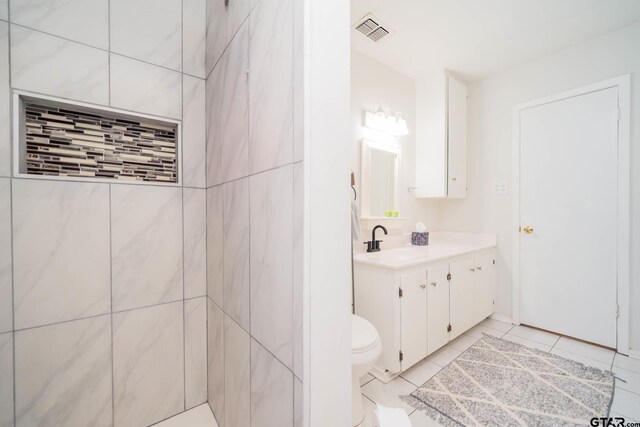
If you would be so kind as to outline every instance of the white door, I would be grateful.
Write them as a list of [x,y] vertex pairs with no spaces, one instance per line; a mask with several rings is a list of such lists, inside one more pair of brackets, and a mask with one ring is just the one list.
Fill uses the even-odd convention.
[[618,87],[591,92],[526,109],[520,112],[520,224],[523,229],[520,236],[520,322],[525,324],[610,347],[616,348],[617,230],[617,199]]
[[450,339],[454,339],[478,323],[476,311],[476,306],[473,273],[475,269],[474,257],[470,257],[459,261],[452,262],[450,265],[450,272],[451,276],[450,285],[450,322],[451,326]]
[[429,355],[449,342],[449,333],[448,329],[449,323],[449,283],[447,277],[449,270],[448,264],[436,267],[430,267],[427,271],[427,335],[428,343],[427,347]]
[[403,359],[401,363],[402,370],[405,370],[427,356],[427,339],[426,288],[426,272],[423,270],[404,274],[401,277],[401,287],[402,291],[401,304],[401,324],[402,338],[401,347],[403,355]]

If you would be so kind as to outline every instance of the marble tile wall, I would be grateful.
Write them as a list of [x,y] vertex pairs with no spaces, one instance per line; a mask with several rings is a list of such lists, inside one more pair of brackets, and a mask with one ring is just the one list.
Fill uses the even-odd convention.
[[183,301],[165,304],[113,314],[113,359],[114,425],[135,427],[146,426],[169,417],[184,410],[185,390],[183,386],[185,379],[184,373],[183,330]]
[[206,296],[207,277],[206,252],[206,190],[193,188],[185,188],[182,195],[183,199],[184,243],[184,295],[185,299]]
[[209,403],[221,427],[250,426],[270,426],[289,427],[302,425],[302,249],[303,214],[302,115],[302,59],[302,5],[293,0],[233,0],[226,9],[222,1],[210,0],[208,4],[206,58],[208,76],[206,81],[207,179],[208,349]]
[[[205,56],[206,42],[206,22],[207,18],[206,11],[207,7],[206,0],[182,0],[182,7],[183,21],[191,23],[192,25],[183,26],[183,73],[203,79],[206,78],[206,60]],[[204,106],[202,112],[204,115]]]
[[175,301],[183,298],[183,248],[173,243],[181,241],[182,227],[182,192],[180,188],[172,187],[152,187],[115,185],[111,187],[112,279],[112,303],[114,311],[118,311]]
[[211,0],[206,0],[206,31],[205,58],[206,74],[209,75],[219,59],[228,44],[227,33],[227,15],[228,11],[223,1]]
[[[11,0],[11,18],[13,23],[98,48],[105,50],[109,49],[108,22],[109,11],[107,2],[103,0],[48,0],[44,2],[40,0]],[[85,19],[89,15],[94,19]]]
[[8,0],[0,0],[0,19],[5,20],[9,19],[8,18]]
[[302,162],[294,163],[293,170],[294,189],[293,200],[293,310],[293,370],[297,378],[303,378],[303,309],[301,301],[303,297],[302,293],[303,273],[303,206],[304,202],[303,198],[304,194],[303,188],[304,176],[304,170]]
[[247,427],[251,426],[251,404],[250,400],[251,372],[251,339],[249,334],[232,319],[225,315],[224,326],[224,357],[225,397],[224,426]]
[[[249,75],[250,97],[249,96],[250,172],[255,173],[288,164],[293,161],[293,12],[293,0],[265,0],[259,2],[254,8],[250,22],[250,57],[251,71]],[[274,104],[273,99],[279,99]],[[279,31],[272,31],[275,27]]]
[[[10,24],[10,52],[11,84],[13,88],[22,89],[45,94],[103,105],[108,105],[110,93],[109,64],[109,52],[65,39],[56,37],[18,25]],[[118,71],[115,62],[113,72]]]
[[[146,426],[207,401],[209,383],[207,329],[213,320],[207,302],[207,208],[205,103],[207,0],[16,0],[0,2],[0,427],[46,425]],[[96,183],[13,178],[11,159],[10,110],[12,89],[182,120],[182,186]]]
[[15,388],[16,426],[26,427],[45,424],[56,425],[75,425],[110,426],[112,421],[111,340],[111,315],[104,315],[79,320],[23,330],[15,332]]
[[246,330],[250,329],[250,306],[249,302],[250,286],[250,273],[249,269],[250,251],[250,222],[249,213],[250,209],[249,184],[249,178],[244,178],[224,184],[223,189],[223,228],[224,232],[223,239],[223,304],[226,314]]
[[10,106],[9,67],[9,26],[7,22],[0,20],[0,176],[10,176],[10,156],[11,152],[10,147]]
[[250,226],[251,230],[250,248],[251,266],[251,330],[252,336],[278,358],[288,369],[293,369],[293,210],[293,167],[290,165],[251,176],[250,180],[251,192]]
[[107,185],[76,182],[60,182],[41,180],[13,179],[13,246],[14,318],[16,330],[40,326],[107,313],[111,312],[110,283],[109,189]]
[[138,60],[114,54],[110,54],[110,98],[112,106],[139,112],[145,112],[160,116],[179,119],[182,114],[182,105],[181,74],[175,71],[157,66]]
[[179,71],[182,71],[182,24],[181,20],[182,0],[110,0],[111,51],[126,56],[135,58],[153,64]]
[[0,178],[0,333],[8,332],[13,330],[13,324],[12,303],[13,299],[12,292],[12,246],[11,223],[11,181],[7,178]]
[[228,52],[223,56],[220,66],[215,68],[214,73],[220,71],[223,76],[222,87],[217,90],[222,90],[221,122],[225,124],[221,127],[222,133],[220,163],[223,181],[227,182],[248,175],[249,163],[248,149],[249,137],[249,129],[246,125],[249,113],[248,106],[249,97],[248,88],[248,78],[246,72],[249,62],[248,52],[249,48],[248,23],[244,23],[231,43]]
[[205,115],[205,80],[187,75],[183,75],[183,160],[183,184],[188,187],[206,188],[206,167],[205,146],[206,142]]
[[206,296],[184,300],[185,366],[185,408],[189,409],[207,401],[207,378],[206,374],[207,366],[207,303]]
[[208,327],[207,331],[208,365],[208,402],[217,420],[219,425],[224,423],[226,394],[225,393],[225,371],[224,367],[225,359],[225,348],[224,323],[225,315],[222,309],[207,296],[207,301],[208,315],[207,319]]
[[293,426],[294,412],[294,382],[290,371],[262,346],[256,340],[252,340],[251,345],[251,412],[252,426]]
[[13,383],[13,332],[0,334],[0,423],[0,427],[14,427],[13,410],[13,394],[14,390]]

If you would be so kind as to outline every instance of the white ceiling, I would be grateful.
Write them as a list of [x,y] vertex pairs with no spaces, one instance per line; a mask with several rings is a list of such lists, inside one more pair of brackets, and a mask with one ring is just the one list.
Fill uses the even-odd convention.
[[357,31],[352,30],[352,47],[376,59],[417,80],[446,68],[469,80],[473,80],[565,47],[573,45],[640,20],[640,0],[351,0],[352,26],[368,13],[373,13],[386,27],[394,32],[375,44]]

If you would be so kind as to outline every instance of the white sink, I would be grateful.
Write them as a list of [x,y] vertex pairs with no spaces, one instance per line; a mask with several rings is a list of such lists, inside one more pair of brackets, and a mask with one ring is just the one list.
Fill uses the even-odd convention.
[[424,257],[424,253],[418,252],[418,250],[411,248],[397,248],[393,249],[382,249],[378,252],[366,253],[366,258],[373,261],[376,260],[388,262],[402,262],[415,259],[419,259]]
[[429,246],[413,246],[407,243],[398,247],[384,248],[385,242],[381,244],[381,251],[368,253],[364,252],[354,254],[354,262],[368,264],[389,269],[398,269],[435,261],[488,248],[496,247],[496,236],[492,234],[460,233],[433,233]]

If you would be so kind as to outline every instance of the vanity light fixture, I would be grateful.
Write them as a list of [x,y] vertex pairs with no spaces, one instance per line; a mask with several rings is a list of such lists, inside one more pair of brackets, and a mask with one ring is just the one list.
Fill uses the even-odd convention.
[[396,116],[397,121],[396,126],[396,135],[401,136],[408,135],[409,133],[408,126],[405,118],[399,113],[397,113]]
[[407,123],[403,116],[400,113],[392,114],[390,110],[386,111],[378,104],[373,112],[369,111],[365,111],[365,126],[371,129],[391,135],[396,136],[403,136],[409,134]]

